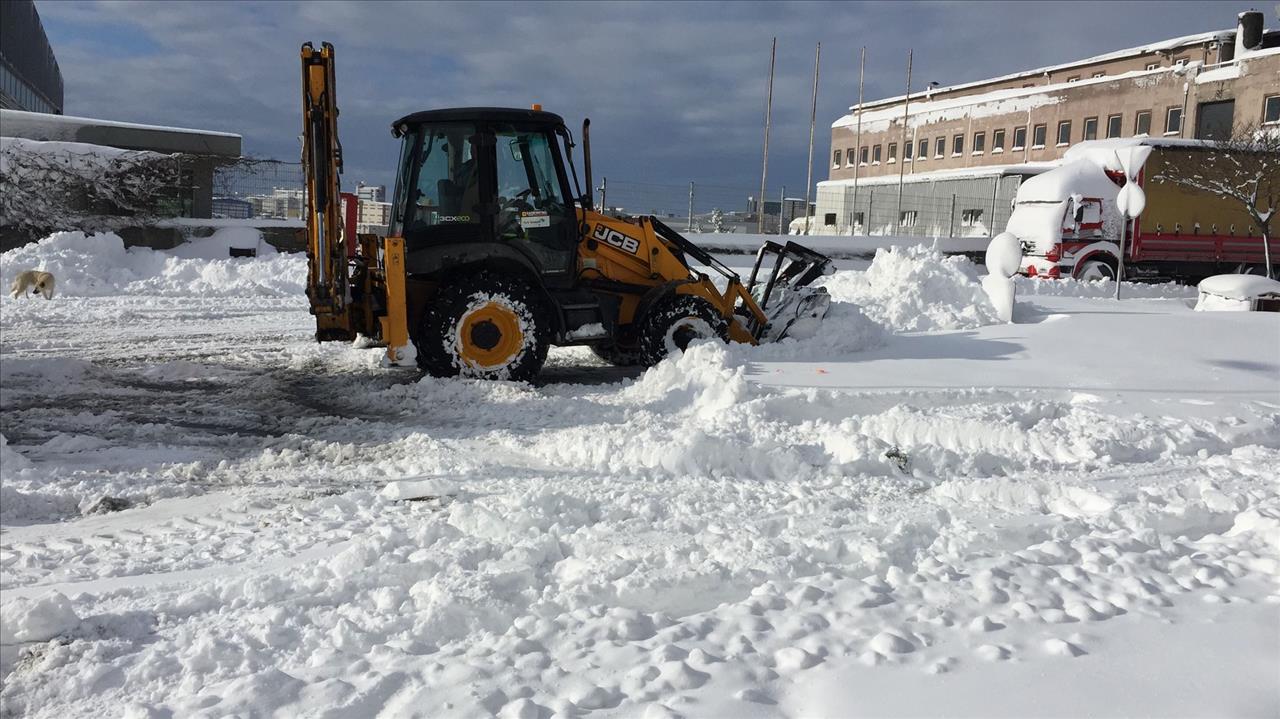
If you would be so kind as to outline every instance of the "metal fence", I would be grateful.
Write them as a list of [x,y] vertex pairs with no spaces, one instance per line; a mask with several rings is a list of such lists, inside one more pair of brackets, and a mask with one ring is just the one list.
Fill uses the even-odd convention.
[[252,158],[242,158],[236,162],[217,168],[213,178],[214,215],[225,217],[285,219],[298,219],[302,217],[304,179],[301,163]]
[[[758,227],[759,187],[733,186],[700,183],[696,181],[680,184],[648,183],[603,177],[595,189],[597,204],[611,214],[656,215],[678,229],[697,232],[723,231],[755,233]],[[778,233],[791,219],[790,204],[781,202],[785,188],[777,187],[767,191],[764,206],[766,233]]]
[[1011,213],[1012,202],[1023,179],[1019,174],[904,183],[900,192],[897,184],[872,184],[854,189],[847,185],[819,187],[812,234],[890,235],[924,237],[989,237],[1005,228]]
[[[1021,176],[1007,175],[903,184],[901,201],[897,184],[867,184],[855,190],[848,186],[820,186],[812,197],[810,234],[867,234],[928,237],[989,236],[1006,225]],[[653,183],[602,177],[594,190],[597,204],[613,215],[655,215],[679,230],[697,232],[758,232],[760,203],[757,199],[759,187],[706,184],[695,181],[677,184]],[[303,179],[301,163],[264,159],[244,158],[216,169],[213,179],[213,214],[220,217],[301,219],[303,209]],[[788,233],[794,219],[804,217],[804,188],[769,187],[763,205],[765,233]]]

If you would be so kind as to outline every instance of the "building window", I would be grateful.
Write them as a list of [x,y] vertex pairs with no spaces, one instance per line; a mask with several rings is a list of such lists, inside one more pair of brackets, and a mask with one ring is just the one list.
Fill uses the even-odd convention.
[[1117,114],[1108,116],[1107,121],[1106,136],[1108,139],[1113,138],[1117,138],[1121,136],[1122,122],[1122,115]]
[[1043,148],[1045,144],[1047,135],[1047,124],[1038,124],[1034,126],[1032,138],[1033,148]]
[[906,210],[900,212],[899,226],[905,228],[910,228],[916,226],[917,216],[917,210]]
[[1079,81],[1081,77],[1077,76],[1073,76],[1068,78],[1067,79],[1067,83],[1074,83]]
[[1165,134],[1179,134],[1181,131],[1182,117],[1182,109],[1179,105],[1167,108],[1166,121],[1166,127]]
[[982,209],[973,208],[975,209],[965,209],[962,211],[961,222],[961,227],[971,228],[981,224],[981,220],[983,213]]
[[1264,103],[1263,122],[1267,124],[1280,123],[1280,95],[1275,95],[1264,98]]
[[1084,120],[1083,129],[1083,140],[1088,141],[1097,139],[1098,119],[1097,117],[1089,117]]
[[1024,126],[1015,128],[1012,149],[1016,151],[1025,148],[1026,144],[1027,128]]
[[1151,127],[1151,111],[1139,111],[1135,117],[1135,126],[1134,135],[1149,135]]
[[851,221],[851,225],[854,227],[862,227],[864,223],[864,212],[856,212],[852,214]]
[[1006,131],[1003,129],[993,131],[992,153],[1004,152],[1005,138]]
[[926,160],[928,155],[928,139],[920,139],[918,145],[917,160]]
[[913,143],[908,142],[904,144],[903,151],[903,156],[904,162],[913,160]]
[[873,147],[872,153],[873,165],[877,165],[881,163],[882,155],[882,146],[878,144]]
[[976,132],[973,136],[973,154],[982,154],[985,150],[985,132]]
[[1148,72],[1149,71],[1155,70],[1159,68],[1159,63],[1148,63],[1145,68]]
[[832,168],[839,168],[841,163],[842,151],[840,150],[835,150],[833,153]]
[[1188,61],[1188,57],[1183,57],[1174,59],[1174,66],[1180,68],[1185,66]]
[[963,154],[964,144],[964,135],[957,134],[953,137],[952,154],[954,156],[958,156]]
[[888,146],[888,163],[897,163],[897,150],[898,146],[897,143],[890,143]]
[[1105,76],[1105,72],[1103,72],[1099,71],[1092,74],[1091,78],[1098,78],[1103,77]]
[[935,158],[943,158],[945,154],[945,137],[938,137],[935,142]]
[[1071,132],[1071,121],[1059,121],[1057,137],[1057,146],[1064,146],[1070,144]]
[[824,213],[824,226],[836,226],[836,213]]
[[869,148],[866,146],[862,146],[860,150],[860,164],[864,166],[868,164],[868,158]]

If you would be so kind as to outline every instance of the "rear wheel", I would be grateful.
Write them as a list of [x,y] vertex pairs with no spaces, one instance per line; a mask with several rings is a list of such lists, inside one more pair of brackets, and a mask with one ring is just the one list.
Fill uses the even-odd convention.
[[704,339],[728,340],[728,323],[709,302],[701,298],[689,295],[673,294],[658,300],[643,319],[638,344],[640,361],[646,365],[654,365],[676,351],[683,351],[694,341]]
[[433,375],[526,381],[535,378],[546,360],[550,334],[547,315],[531,287],[522,279],[485,272],[466,277],[444,287],[434,296],[425,312],[415,341],[419,365]]
[[1111,281],[1115,279],[1116,271],[1114,267],[1108,262],[1101,260],[1087,260],[1076,273],[1076,279],[1083,281],[1093,281],[1102,280]]

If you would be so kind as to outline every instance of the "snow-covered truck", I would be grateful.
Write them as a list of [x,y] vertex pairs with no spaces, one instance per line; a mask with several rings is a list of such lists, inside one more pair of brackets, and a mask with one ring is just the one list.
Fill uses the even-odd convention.
[[1239,201],[1156,179],[1174,163],[1185,168],[1197,155],[1214,149],[1210,143],[1201,141],[1132,138],[1083,142],[1067,151],[1060,166],[1026,180],[1019,188],[1006,230],[1018,237],[1025,253],[1021,274],[1054,278],[1065,277],[1090,280],[1115,278],[1123,220],[1115,200],[1126,180],[1115,150],[1134,145],[1148,145],[1153,149],[1137,179],[1146,196],[1146,207],[1133,224],[1125,243],[1124,271],[1126,279],[1172,279],[1193,282],[1221,272],[1253,271],[1261,275],[1265,265],[1262,233]]

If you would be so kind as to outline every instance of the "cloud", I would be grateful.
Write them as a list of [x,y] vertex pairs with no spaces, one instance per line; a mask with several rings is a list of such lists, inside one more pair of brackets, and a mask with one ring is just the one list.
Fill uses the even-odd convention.
[[1233,25],[1235,4],[971,3],[587,3],[171,2],[37,3],[65,77],[67,113],[237,132],[245,136],[245,151],[291,161],[298,156],[299,45],[306,40],[334,42],[338,53],[338,93],[348,177],[390,184],[397,150],[388,130],[391,120],[414,110],[449,106],[542,104],[576,126],[584,115],[592,118],[596,174],[623,181],[684,187],[689,180],[730,188],[758,188],[769,41],[778,36],[778,62],[770,155],[770,186],[804,186],[814,42],[824,43],[815,150],[815,180],[825,178],[831,124],[857,98],[857,48],[868,46],[867,99],[902,93],[907,47],[915,47],[915,88],[931,80],[951,84],[1062,61],[1154,40]]

